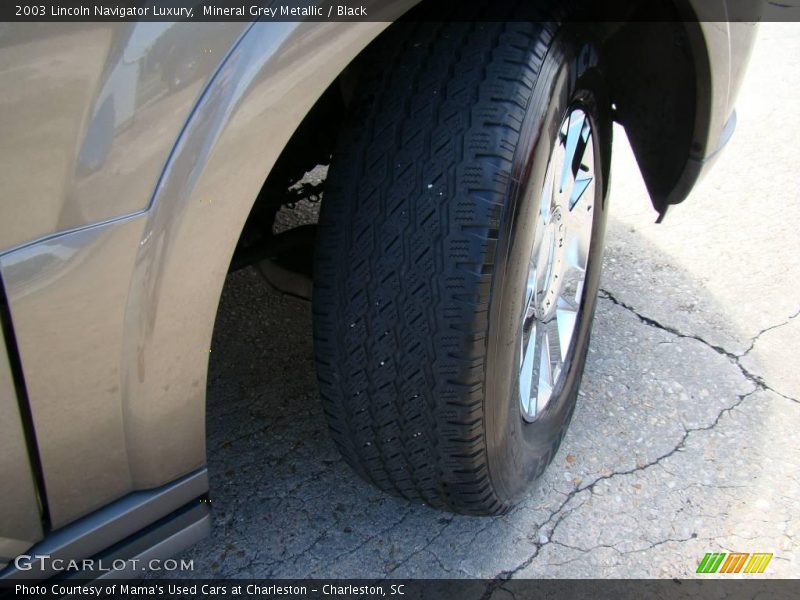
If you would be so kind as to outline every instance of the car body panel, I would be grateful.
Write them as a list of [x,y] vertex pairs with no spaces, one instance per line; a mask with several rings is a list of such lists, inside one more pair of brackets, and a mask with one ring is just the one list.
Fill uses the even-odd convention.
[[[718,22],[701,21],[691,25],[690,32],[696,28],[700,31],[690,35],[696,62],[701,70],[698,74],[698,117],[695,127],[695,134],[689,156],[691,160],[705,161],[717,154],[729,137],[725,132],[735,108],[735,100],[743,78],[757,33],[757,21]],[[750,14],[753,19],[758,14]]]
[[28,548],[42,537],[39,505],[36,495],[33,473],[27,453],[27,448],[16,391],[5,347],[0,338],[0,472],[3,478],[3,513],[0,522],[0,569],[11,559]]
[[[715,158],[728,140],[735,125],[734,105],[757,33],[757,23],[763,15],[764,3],[760,0],[744,3],[733,0],[688,0],[685,5],[677,2],[678,10],[686,20],[685,25],[694,60],[695,74],[695,119],[692,129],[691,142],[682,173],[663,197],[651,197],[654,206],[663,216],[669,206],[682,202],[713,164]],[[643,176],[646,181],[654,176],[643,169]]]
[[119,497],[132,489],[127,450],[124,411],[120,401],[120,360],[122,349],[123,321],[131,272],[144,223],[143,214],[48,239],[0,256],[0,266],[16,334],[17,345],[23,368],[31,414],[34,422],[52,526],[57,528]]
[[[0,78],[4,79],[0,106],[0,174],[5,194],[15,202],[0,202],[0,249],[8,249],[40,238],[146,209],[151,200],[154,188],[174,143],[213,71],[248,23],[167,23],[140,22],[91,24],[59,23],[21,23],[0,33]],[[179,87],[173,87],[161,64],[178,51],[186,55],[183,61],[195,65]]]

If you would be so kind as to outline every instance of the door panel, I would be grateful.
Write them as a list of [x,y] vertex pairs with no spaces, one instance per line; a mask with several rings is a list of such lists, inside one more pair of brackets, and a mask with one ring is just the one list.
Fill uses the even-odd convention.
[[39,503],[37,498],[15,389],[5,347],[0,338],[0,479],[3,488],[2,511],[0,515],[0,569],[15,557],[29,548],[42,537]]
[[121,353],[124,314],[133,263],[142,235],[143,218],[139,215],[56,237],[0,256],[0,266],[13,321],[42,468],[51,526],[56,529],[134,490],[129,468],[119,366]]

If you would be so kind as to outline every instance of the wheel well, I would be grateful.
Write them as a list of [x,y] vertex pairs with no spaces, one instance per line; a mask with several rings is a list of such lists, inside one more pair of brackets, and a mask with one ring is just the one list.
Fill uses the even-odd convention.
[[[702,108],[698,94],[698,59],[690,40],[690,28],[697,23],[686,22],[682,17],[686,12],[685,0],[652,0],[642,9],[642,3],[630,2],[629,18],[624,22],[612,22],[609,15],[619,16],[619,4],[610,9],[604,1],[591,6],[592,23],[570,23],[597,44],[601,56],[600,65],[609,87],[614,117],[626,130],[655,209],[663,213],[683,172],[699,133],[702,138],[698,107]],[[291,137],[261,188],[239,242],[232,266],[236,268],[264,258],[275,243],[273,228],[278,213],[305,198],[319,199],[324,192],[324,180],[309,186],[303,178],[316,166],[329,164],[352,92],[359,84],[359,59],[372,51],[389,33],[391,26],[365,48],[337,77],[317,101]],[[433,18],[442,9],[432,0],[422,0],[402,20],[408,22]],[[585,1],[572,3],[571,11],[578,15]]]

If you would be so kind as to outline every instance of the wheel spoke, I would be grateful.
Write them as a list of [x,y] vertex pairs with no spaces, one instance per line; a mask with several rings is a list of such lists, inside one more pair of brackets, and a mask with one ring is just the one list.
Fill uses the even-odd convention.
[[571,192],[569,202],[569,210],[575,213],[581,212],[585,213],[591,210],[591,206],[593,194],[587,193],[594,182],[594,167],[593,154],[591,150],[593,143],[591,133],[588,133],[581,143],[580,155],[576,159],[576,166],[574,186]]
[[585,157],[587,148],[590,148],[591,134],[591,128],[583,111],[573,111],[569,117],[569,122],[567,126],[565,148],[561,173],[560,192],[565,193],[567,189],[573,189]]
[[569,198],[569,209],[572,211],[581,199],[592,182],[592,178],[590,177],[579,175],[575,180],[573,188]]
[[536,340],[536,324],[534,323],[528,339],[522,349],[524,359],[522,365],[520,376],[520,397],[525,409],[530,412],[534,394],[532,389],[534,372],[534,364]]
[[541,332],[541,336],[538,336],[537,352],[539,355],[536,400],[536,413],[540,412],[544,407],[548,400],[552,389],[552,372],[550,354],[549,339],[544,327],[540,327]]
[[[564,271],[565,277],[569,278],[571,273],[573,277],[584,277],[588,262],[588,254],[590,242],[590,235],[582,231],[575,231],[573,226],[568,232],[564,255]],[[585,228],[589,228],[592,224],[588,223]]]
[[556,308],[556,320],[560,350],[561,362],[566,361],[567,353],[570,347],[578,312],[570,307]]

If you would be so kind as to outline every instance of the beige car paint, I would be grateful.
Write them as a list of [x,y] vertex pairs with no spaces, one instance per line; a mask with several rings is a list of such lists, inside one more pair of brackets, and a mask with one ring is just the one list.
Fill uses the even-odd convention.
[[[116,192],[125,208],[143,210],[1,254],[0,267],[8,296],[37,434],[52,527],[60,527],[131,491],[152,488],[171,481],[205,463],[205,400],[206,371],[217,304],[230,259],[243,224],[268,172],[301,119],[342,69],[388,23],[255,23],[238,43],[199,102],[175,145],[154,198],[140,190],[138,203],[124,199],[131,190],[122,185]],[[185,103],[169,111],[186,118],[197,91],[188,86],[175,92],[186,96]],[[151,189],[158,178],[141,172]],[[172,140],[169,126],[164,137]]]
[[0,527],[0,568],[11,559],[40,539],[42,535],[39,506],[35,491],[33,478],[28,464],[27,447],[9,363],[5,353],[5,348],[0,341],[0,414],[0,471],[3,475],[3,521]]

